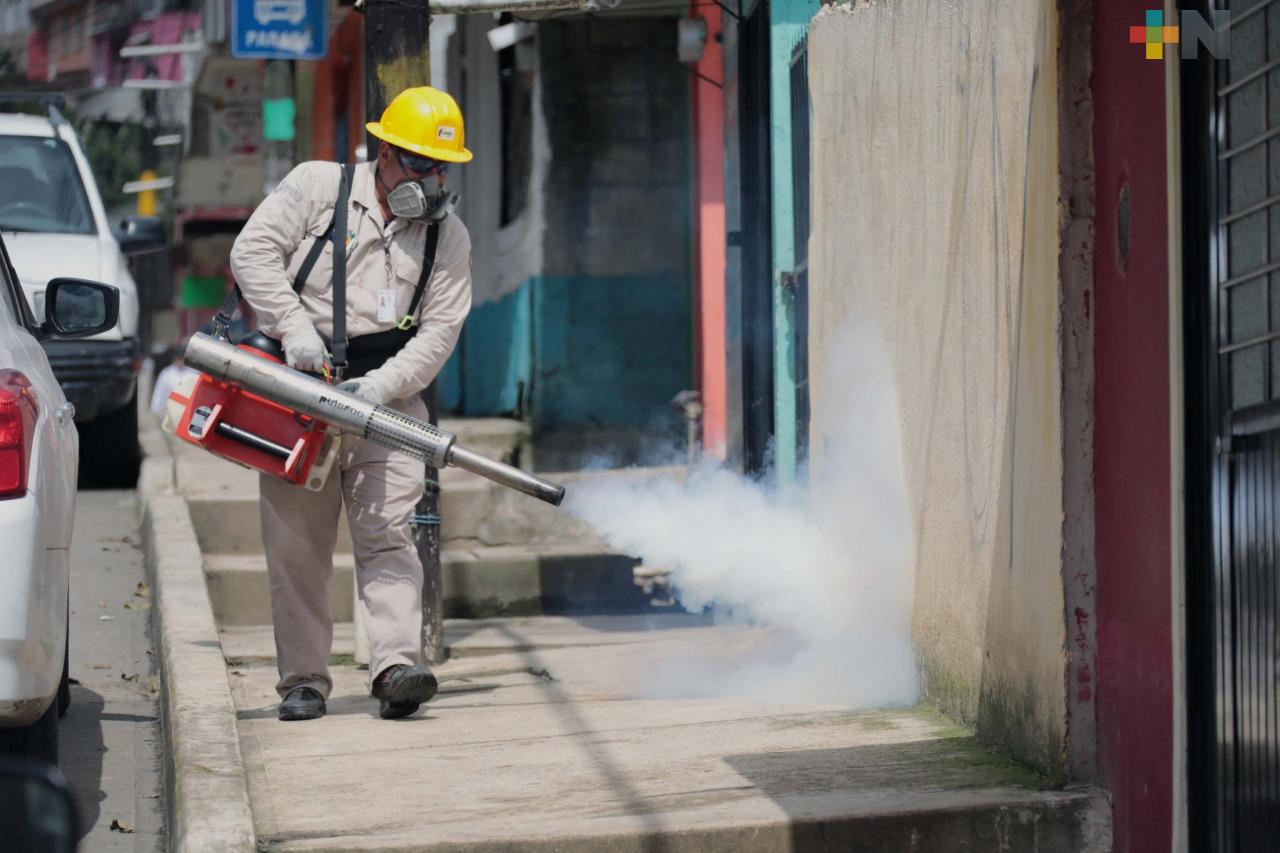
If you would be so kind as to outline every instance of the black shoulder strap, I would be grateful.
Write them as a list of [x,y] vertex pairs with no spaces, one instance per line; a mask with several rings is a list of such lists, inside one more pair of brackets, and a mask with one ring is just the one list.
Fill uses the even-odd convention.
[[346,289],[346,242],[348,201],[355,168],[353,164],[343,164],[340,185],[332,229],[333,253],[332,286],[333,313],[332,326],[332,362],[336,378],[341,379],[347,366]]
[[294,293],[301,293],[305,286],[308,278],[319,258],[326,240],[332,239],[336,229],[339,209],[345,212],[346,202],[349,196],[350,178],[347,171],[349,166],[343,165],[343,171],[340,177],[339,193],[329,225],[324,233],[315,237],[308,253],[299,269],[293,284]]
[[[343,165],[340,178],[339,193],[329,225],[324,233],[315,237],[292,285],[293,292],[300,294],[306,285],[307,280],[322,252],[325,241],[332,238],[335,234],[339,209],[343,214],[344,223],[342,230],[345,234],[345,216],[351,181],[351,175],[355,168],[350,165]],[[220,311],[215,315],[212,328],[215,337],[228,338],[228,329],[232,318],[243,296],[238,283],[234,283]],[[338,266],[338,259],[341,258],[345,285],[345,239],[335,242],[335,279]]]
[[397,325],[399,329],[406,330],[415,325],[418,310],[434,268],[441,225],[441,222],[432,222],[429,226],[420,276],[407,312]]

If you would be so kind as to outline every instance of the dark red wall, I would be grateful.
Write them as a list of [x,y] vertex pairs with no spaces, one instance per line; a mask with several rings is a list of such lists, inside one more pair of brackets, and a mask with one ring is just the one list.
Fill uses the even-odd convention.
[[[1145,60],[1142,47],[1128,43],[1129,25],[1142,24],[1150,0],[1096,0],[1093,44],[1094,150],[1096,169],[1096,242],[1093,304],[1096,378],[1095,441],[1099,770],[1113,797],[1115,853],[1141,853],[1170,850],[1173,748],[1170,538],[1170,427],[1166,124],[1163,62]],[[1131,201],[1127,271],[1120,257],[1118,225],[1121,191],[1127,184]]]

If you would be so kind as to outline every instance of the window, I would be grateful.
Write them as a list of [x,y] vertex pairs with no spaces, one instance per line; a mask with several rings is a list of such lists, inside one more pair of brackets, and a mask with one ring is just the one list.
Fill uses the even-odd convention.
[[4,187],[4,194],[0,201],[0,230],[51,233],[92,234],[96,231],[79,172],[69,149],[61,140],[46,137],[0,136],[0,187]]
[[0,240],[0,327],[7,324],[30,325],[34,323],[25,295],[11,266],[2,240]]
[[[536,64],[535,41],[522,39],[516,43],[498,52],[497,57],[499,72],[499,94],[501,109],[501,199],[500,226],[510,225],[522,213],[528,201],[532,168],[532,91]],[[508,25],[515,19],[505,13],[499,21]]]
[[1273,138],[1280,122],[1280,72],[1267,70],[1280,60],[1280,40],[1273,35],[1280,8],[1233,20],[1231,61],[1222,63],[1226,78],[1218,90],[1218,107],[1224,119],[1224,150],[1219,153],[1220,184],[1226,192],[1219,218],[1219,238],[1222,248],[1220,297],[1226,340],[1219,351],[1227,361],[1231,409],[1239,409],[1280,399],[1280,140]]

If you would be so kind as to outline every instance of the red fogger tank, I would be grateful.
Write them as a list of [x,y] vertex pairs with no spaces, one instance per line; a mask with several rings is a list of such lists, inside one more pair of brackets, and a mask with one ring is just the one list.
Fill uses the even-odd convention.
[[[291,409],[209,375],[192,371],[169,396],[162,428],[181,439],[240,465],[312,490],[323,488],[336,459],[338,437],[324,421]],[[281,365],[278,344],[259,334],[252,334],[239,344],[237,348]]]

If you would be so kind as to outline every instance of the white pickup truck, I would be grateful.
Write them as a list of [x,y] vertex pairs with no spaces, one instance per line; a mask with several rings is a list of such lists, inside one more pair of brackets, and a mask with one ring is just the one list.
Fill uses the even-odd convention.
[[82,457],[105,486],[133,487],[141,460],[137,440],[137,374],[142,360],[137,335],[139,307],[137,288],[126,263],[126,252],[157,248],[165,242],[163,227],[157,219],[127,219],[118,231],[112,231],[87,160],[72,127],[52,108],[47,116],[0,113],[0,229],[28,300],[37,316],[42,316],[46,284],[57,275],[108,283],[119,291],[119,324],[109,331],[85,340],[49,340],[42,342],[53,370],[75,412],[75,422],[81,426]]

